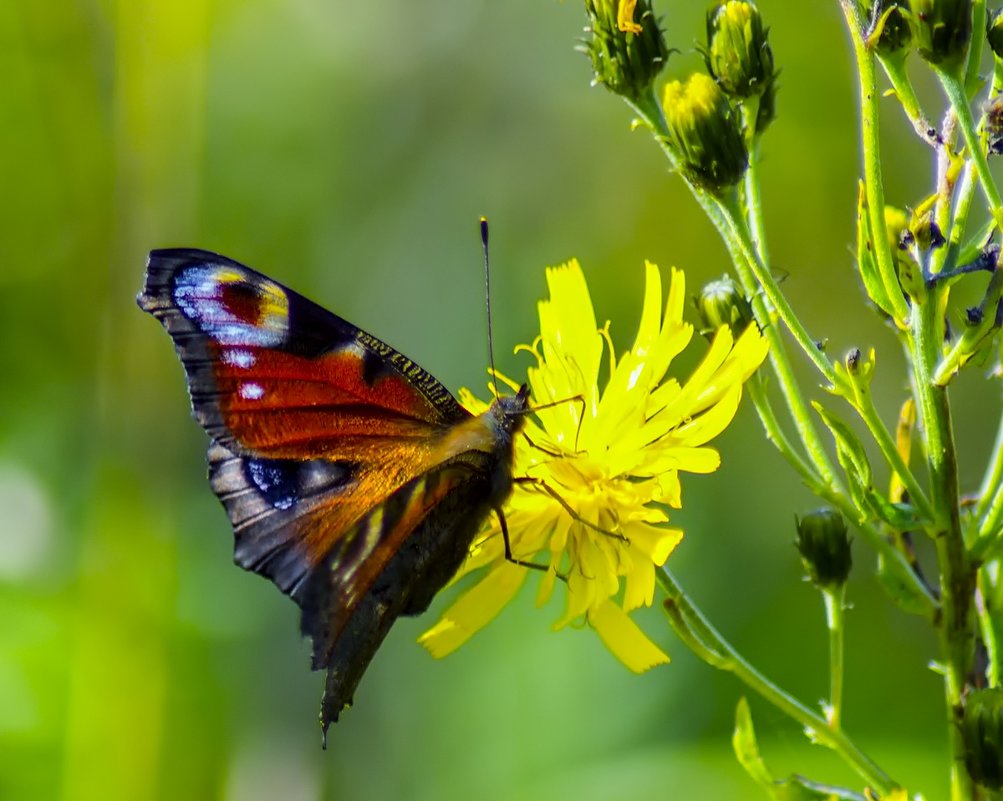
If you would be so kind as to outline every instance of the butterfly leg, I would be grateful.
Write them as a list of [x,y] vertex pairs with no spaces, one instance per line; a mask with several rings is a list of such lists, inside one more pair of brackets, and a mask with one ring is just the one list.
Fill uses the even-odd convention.
[[502,510],[500,507],[495,507],[494,510],[498,518],[503,538],[505,555],[506,560],[514,564],[527,568],[549,573],[550,567],[548,566],[515,558],[512,552],[510,539],[506,519]]
[[562,496],[551,486],[541,479],[528,476],[520,476],[513,479],[514,483],[528,484],[538,487],[549,495],[562,506],[573,520],[602,534],[624,542],[629,542],[628,538],[621,533],[615,532],[602,528],[580,516]]
[[[577,454],[578,450],[578,442],[584,420],[586,408],[586,403],[585,398],[581,395],[576,395],[571,397],[546,403],[527,410],[527,413],[536,413],[539,411],[570,403],[580,403],[581,407],[576,432],[574,449]],[[541,447],[539,449],[553,456],[560,456],[561,454],[549,451]],[[532,446],[536,447],[529,438],[524,434]]]

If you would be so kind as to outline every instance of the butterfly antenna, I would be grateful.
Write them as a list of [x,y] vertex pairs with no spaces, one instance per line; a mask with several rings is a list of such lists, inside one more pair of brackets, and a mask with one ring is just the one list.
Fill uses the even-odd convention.
[[499,396],[497,377],[495,366],[493,348],[493,333],[491,303],[490,278],[489,235],[488,218],[481,216],[480,221],[480,230],[484,261],[486,304],[489,362],[495,397]]

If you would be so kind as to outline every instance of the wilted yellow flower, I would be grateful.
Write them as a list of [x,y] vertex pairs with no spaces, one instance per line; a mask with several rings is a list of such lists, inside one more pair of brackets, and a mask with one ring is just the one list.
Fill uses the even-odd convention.
[[[764,359],[768,346],[754,324],[735,341],[728,327],[719,328],[703,361],[684,382],[665,376],[671,362],[690,342],[694,328],[682,320],[685,295],[684,275],[673,269],[663,314],[661,274],[655,264],[646,264],[646,288],[640,325],[632,348],[617,361],[607,327],[598,328],[586,282],[577,260],[546,272],[551,299],[539,303],[541,333],[532,346],[520,346],[537,358],[527,375],[535,407],[543,407],[527,423],[515,446],[515,488],[505,508],[514,558],[549,565],[539,587],[538,604],[548,601],[560,576],[566,589],[566,609],[554,628],[585,620],[625,665],[638,673],[669,659],[628,616],[629,612],[653,602],[656,567],[661,566],[682,537],[682,531],[669,527],[665,507],[681,507],[680,472],[710,473],[720,465],[718,452],[706,444],[730,423],[738,406],[743,384]],[[486,567],[485,576],[454,603],[420,640],[434,656],[443,656],[454,650],[495,616],[533,572],[506,560],[498,519],[489,520],[459,574]],[[460,398],[470,411],[479,413],[488,406],[465,391]],[[608,377],[600,390],[603,358],[609,359]]]

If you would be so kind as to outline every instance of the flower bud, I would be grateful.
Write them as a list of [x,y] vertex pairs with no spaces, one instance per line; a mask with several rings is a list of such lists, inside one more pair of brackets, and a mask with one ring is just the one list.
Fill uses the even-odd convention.
[[[985,127],[987,138],[987,149],[989,155],[998,155],[1003,153],[1003,95],[998,95],[988,102],[985,109]],[[1003,39],[1003,30],[1001,30],[1001,39]]]
[[911,34],[908,21],[901,5],[893,0],[871,0],[864,9],[869,21],[867,36],[867,45],[882,56],[887,57],[904,50],[910,44]]
[[959,64],[966,54],[972,32],[972,0],[909,0],[910,23],[918,51],[923,58],[932,64],[950,66]]
[[1003,789],[1003,689],[998,688],[974,690],[965,698],[962,728],[966,766],[971,777],[976,783],[991,790]]
[[664,89],[663,104],[670,142],[680,161],[680,166],[687,178],[696,184],[713,192],[736,185],[742,177],[748,164],[748,155],[738,115],[716,82],[709,75],[694,73],[686,82],[672,81]]
[[710,282],[704,286],[699,297],[694,300],[707,335],[711,336],[722,326],[728,326],[736,337],[741,334],[754,319],[750,304],[730,276],[724,275],[720,279]]
[[592,61],[596,82],[604,85],[609,90],[630,100],[637,100],[650,91],[654,81],[666,63],[669,53],[661,30],[647,0],[586,0],[586,9],[590,24],[591,39],[586,42],[585,49]]
[[811,581],[821,589],[837,589],[846,582],[852,565],[850,542],[845,521],[839,512],[830,508],[823,508],[796,519],[797,535],[796,546],[801,556],[803,565]]
[[990,13],[987,19],[987,28],[986,33],[989,46],[996,58],[1003,58],[1003,7]]
[[774,76],[774,64],[772,51],[768,42],[768,30],[763,27],[761,16],[755,4],[741,0],[725,0],[708,9],[706,21],[707,45],[704,55],[708,71],[715,78],[726,94],[738,100],[761,95],[772,81]]

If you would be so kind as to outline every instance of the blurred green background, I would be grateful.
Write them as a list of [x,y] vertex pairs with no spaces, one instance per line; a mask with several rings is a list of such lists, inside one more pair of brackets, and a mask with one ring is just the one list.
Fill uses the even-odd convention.
[[[550,632],[560,606],[534,610],[530,591],[458,653],[437,663],[413,642],[455,593],[449,589],[425,618],[398,623],[322,753],[316,721],[323,676],[311,673],[295,606],[264,581],[232,566],[230,526],[205,481],[205,437],[190,418],[181,370],[163,330],[134,306],[149,248],[187,245],[215,249],[260,268],[404,350],[450,387],[484,387],[485,325],[477,218],[491,218],[497,360],[512,375],[525,368],[509,347],[533,338],[546,265],[580,257],[601,319],[611,318],[619,347],[627,347],[638,317],[644,258],[686,269],[692,289],[726,270],[725,254],[714,233],[646,135],[630,131],[628,109],[591,82],[587,60],[574,50],[585,20],[581,3],[531,0],[352,3],[342,0],[4,0],[0,5],[0,565],[0,799],[462,799],[755,798],[759,793],[734,764],[727,741],[740,686],[689,656],[654,609],[640,621],[675,661],[638,678],[624,670],[589,630]],[[906,377],[891,337],[864,307],[851,266],[857,172],[854,88],[838,4],[762,2],[782,79],[776,121],[765,140],[763,176],[772,254],[787,293],[834,354],[856,344],[878,346],[880,408],[893,419]],[[792,542],[794,514],[814,507],[744,410],[721,441],[722,470],[684,483],[685,508],[672,517],[688,534],[671,561],[678,577],[729,637],[759,666],[812,705],[828,687],[821,601],[801,576]],[[936,644],[922,623],[889,607],[871,577],[872,559],[858,541],[849,615],[846,725],[890,773],[916,777],[932,798],[946,790],[939,680],[926,666]],[[779,775],[796,768],[824,781],[853,781],[831,756],[810,746],[785,717],[752,699],[767,760]],[[974,376],[960,382],[958,424],[966,488],[976,485],[999,407],[998,392]],[[926,193],[933,163],[887,102],[888,199],[904,206]],[[666,73],[679,78],[700,64],[692,45],[703,36],[703,4],[658,2],[675,54]]]

